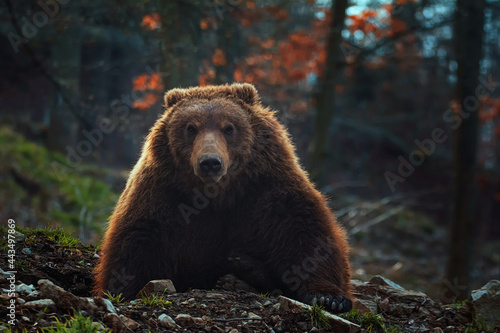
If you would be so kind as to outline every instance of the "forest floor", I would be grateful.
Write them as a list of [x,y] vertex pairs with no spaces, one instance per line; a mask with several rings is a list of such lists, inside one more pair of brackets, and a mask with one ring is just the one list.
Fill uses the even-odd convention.
[[[10,286],[9,274],[1,272],[0,283],[0,331],[91,332],[105,332],[112,328],[114,332],[153,332],[162,331],[195,332],[422,332],[487,332],[487,327],[473,319],[472,307],[469,302],[441,305],[422,293],[404,289],[378,276],[369,282],[354,281],[355,309],[341,317],[353,323],[351,324],[327,315],[320,308],[292,303],[287,299],[248,292],[223,289],[207,290],[194,290],[184,293],[149,295],[130,302],[125,302],[116,297],[108,297],[111,302],[95,299],[89,302],[92,272],[98,258],[99,250],[93,246],[83,244],[60,230],[52,230],[19,228],[20,233],[14,246],[15,252],[15,327],[9,325],[9,309],[11,298],[8,294]],[[8,267],[9,259],[8,254],[9,245],[6,239],[7,228],[2,227],[1,249],[0,258],[3,267]]]

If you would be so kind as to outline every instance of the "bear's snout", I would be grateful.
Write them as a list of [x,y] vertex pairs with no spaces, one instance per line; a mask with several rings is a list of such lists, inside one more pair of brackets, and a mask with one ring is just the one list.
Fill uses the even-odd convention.
[[208,176],[214,176],[218,174],[221,170],[222,168],[222,158],[215,154],[205,154],[200,157],[198,163],[199,163],[199,167],[203,174],[207,175]]

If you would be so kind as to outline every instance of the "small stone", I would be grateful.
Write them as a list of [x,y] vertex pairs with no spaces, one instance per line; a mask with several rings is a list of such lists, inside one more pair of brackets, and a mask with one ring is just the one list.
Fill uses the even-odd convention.
[[158,320],[162,326],[166,328],[171,329],[179,328],[179,324],[178,326],[175,321],[168,315],[164,314],[161,314],[158,318]]
[[14,275],[13,274],[13,273],[8,272],[4,271],[0,268],[0,280],[3,280],[8,278]]
[[384,286],[388,286],[392,287],[396,289],[404,290],[404,288],[392,281],[382,276],[378,275],[376,275],[372,279],[371,278],[369,282],[374,284]]
[[272,303],[270,300],[266,300],[268,301],[264,302],[263,306],[266,307],[270,306]]
[[27,255],[31,255],[32,252],[31,251],[29,248],[24,248],[22,249],[22,253],[23,253]]
[[106,328],[102,323],[98,322],[92,322],[92,327],[96,328],[97,330],[102,332],[105,331]]
[[206,294],[206,298],[224,298],[224,295],[219,293],[212,292],[209,292]]
[[17,231],[15,231],[14,234],[14,238],[15,242],[20,242],[25,240],[26,236],[24,234]]
[[277,303],[273,305],[273,308],[276,310],[280,310],[281,305],[279,304],[281,303]]
[[299,327],[303,330],[307,330],[308,325],[307,322],[298,322],[296,323],[298,327]]
[[100,258],[100,257],[96,252],[93,256],[93,258],[97,258],[96,259]]
[[103,301],[106,307],[107,312],[116,313],[117,313],[117,312],[112,302],[108,299],[103,298]]
[[227,333],[239,333],[239,332],[236,328],[234,328],[232,329]]
[[255,319],[255,321],[253,320],[249,320],[249,323],[258,323],[262,318],[254,313],[252,312],[251,311],[248,315],[248,318],[251,319]]
[[111,328],[113,332],[123,332],[125,327],[120,318],[117,314],[113,313],[108,313],[104,316],[103,320],[107,326]]
[[142,295],[152,294],[156,295],[161,296],[168,294],[176,293],[176,290],[174,285],[172,281],[168,279],[164,280],[155,280],[149,281],[137,295],[137,299],[142,297]]
[[26,303],[26,301],[22,298],[17,298],[16,301],[19,305],[22,305]]
[[127,328],[131,330],[135,330],[139,328],[139,324],[135,321],[123,315],[121,315],[119,316],[122,322],[125,326]]
[[443,330],[439,327],[437,327],[433,329],[433,333],[443,333]]
[[31,319],[27,318],[29,317],[23,316],[20,318],[24,321],[28,321]]
[[41,299],[39,300],[38,300],[27,302],[22,305],[23,308],[28,308],[36,310],[44,310],[46,307],[48,311],[55,311],[56,309],[56,305],[53,300],[49,299]]
[[175,319],[174,319],[176,323],[178,323],[184,326],[193,325],[203,325],[204,323],[203,319],[199,317],[192,317],[191,315],[187,314],[180,314],[178,315],[177,315]]
[[23,283],[20,284],[15,286],[15,291],[21,294],[29,294],[35,291],[36,290],[34,286],[31,284],[32,285],[27,285]]
[[247,311],[243,311],[241,314],[241,317],[247,317],[248,316],[248,312]]

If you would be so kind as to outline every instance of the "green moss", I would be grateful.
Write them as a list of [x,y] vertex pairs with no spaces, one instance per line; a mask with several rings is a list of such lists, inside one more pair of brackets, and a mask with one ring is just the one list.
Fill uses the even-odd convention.
[[10,216],[17,216],[21,213],[30,212],[31,218],[41,225],[62,226],[73,232],[83,225],[88,230],[100,232],[105,222],[111,213],[118,197],[105,183],[96,179],[96,167],[82,164],[75,167],[69,165],[64,156],[58,153],[52,152],[41,146],[26,140],[21,136],[6,127],[0,127],[0,188],[0,207],[8,207],[8,211],[3,212]]

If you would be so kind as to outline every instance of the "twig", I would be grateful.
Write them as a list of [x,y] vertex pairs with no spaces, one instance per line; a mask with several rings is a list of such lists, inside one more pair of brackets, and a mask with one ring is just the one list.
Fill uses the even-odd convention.
[[251,318],[247,317],[245,318],[241,318],[223,319],[212,319],[213,321],[224,322],[242,321],[254,321],[252,320],[260,321],[264,321],[264,319],[262,318]]
[[351,235],[354,235],[361,231],[386,220],[391,217],[395,215],[407,207],[403,205],[402,205],[391,209],[388,211],[378,216],[377,217],[366,222],[361,226],[357,226],[353,228],[350,232]]

